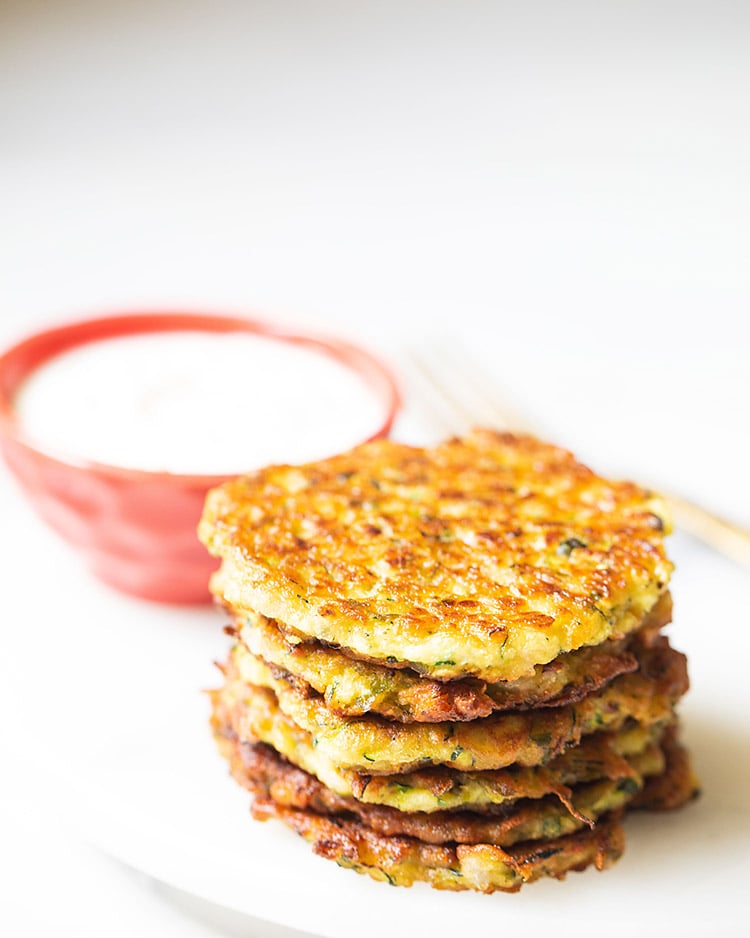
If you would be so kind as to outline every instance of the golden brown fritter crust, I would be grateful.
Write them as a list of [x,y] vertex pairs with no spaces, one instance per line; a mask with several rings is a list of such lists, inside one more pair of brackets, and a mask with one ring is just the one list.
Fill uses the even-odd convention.
[[352,776],[351,793],[364,803],[393,805],[401,809],[428,812],[449,808],[461,808],[490,813],[502,811],[519,799],[540,799],[552,794],[568,807],[572,804],[573,787],[597,779],[625,780],[632,774],[628,759],[641,753],[651,740],[660,737],[661,726],[646,727],[635,724],[617,732],[599,732],[591,735],[545,764],[531,767],[517,766],[481,772],[462,772],[443,766],[430,767],[401,775],[387,776],[372,776],[356,773]]
[[249,743],[263,742],[271,746],[294,765],[317,777],[331,792],[369,804],[390,806],[399,810],[426,813],[462,809],[488,813],[503,811],[520,798],[539,799],[552,794],[568,807],[572,805],[572,786],[603,778],[620,781],[633,775],[628,759],[641,753],[663,731],[660,726],[646,727],[630,723],[617,733],[596,732],[545,765],[532,767],[512,766],[501,770],[478,772],[464,772],[441,766],[390,776],[374,776],[336,769],[312,744],[312,738],[281,712],[272,692],[266,689],[247,687],[245,697],[240,703],[224,690],[211,692],[213,709],[212,726],[217,740],[229,738]]
[[284,623],[289,630],[349,649],[355,656],[402,664],[440,680],[476,676],[493,683],[528,676],[557,655],[634,631],[665,590],[672,569],[662,545],[669,518],[663,501],[631,483],[607,481],[595,475],[568,452],[529,437],[483,430],[427,450],[385,440],[366,444],[342,455],[300,467],[270,467],[211,491],[198,532],[209,550],[224,561],[213,587],[218,597],[240,615],[255,611]]
[[[278,818],[311,842],[315,852],[342,865],[398,885],[408,886],[422,880],[441,890],[516,891],[522,884],[545,876],[564,877],[565,873],[594,865],[600,870],[618,859],[625,846],[619,811],[603,814],[595,809],[588,819],[563,814],[563,808],[547,799],[537,802],[522,801],[510,814],[492,817],[460,812],[444,812],[440,815],[409,814],[389,809],[368,807],[331,793],[315,779],[281,759],[269,746],[244,744],[225,736],[222,741],[236,779],[256,795],[251,811],[256,819]],[[650,808],[677,807],[694,797],[697,791],[687,755],[678,741],[674,723],[661,740],[664,756],[650,767],[657,773],[637,795],[640,780],[637,776],[619,790],[609,782],[608,794],[593,803],[604,809],[617,803]],[[581,804],[596,786],[582,786],[577,794]],[[531,829],[532,839],[519,839]]]
[[639,671],[619,677],[601,691],[567,707],[495,715],[469,723],[413,724],[393,723],[376,716],[345,718],[329,711],[320,695],[305,695],[287,681],[273,676],[266,666],[240,646],[234,647],[227,676],[239,682],[234,694],[241,700],[243,683],[272,689],[284,713],[313,736],[313,745],[337,767],[375,775],[405,772],[430,764],[441,764],[464,770],[498,769],[515,763],[530,766],[545,762],[578,742],[583,736],[601,729],[619,729],[629,718],[648,725],[669,722],[674,704],[688,688],[686,657],[670,648],[667,638],[660,638],[651,648],[638,649]]
[[355,659],[340,649],[326,646],[314,640],[291,641],[281,624],[253,613],[235,632],[250,651],[270,666],[283,669],[288,680],[303,692],[310,688],[322,695],[329,709],[343,716],[359,716],[372,713],[403,722],[464,722],[488,716],[494,711],[519,710],[561,706],[579,701],[603,687],[617,676],[637,670],[638,662],[628,645],[635,640],[642,645],[653,641],[657,631],[671,620],[671,594],[664,593],[642,627],[632,636],[608,640],[597,646],[589,646],[561,655],[545,665],[536,667],[534,675],[511,682],[488,683],[475,679],[440,682],[420,675],[408,668],[395,668]]
[[574,834],[547,840],[532,841],[507,848],[485,844],[433,845],[410,837],[380,835],[358,821],[333,818],[308,810],[291,808],[278,804],[270,798],[260,798],[253,801],[252,814],[258,820],[273,818],[281,820],[313,845],[314,852],[343,866],[395,885],[409,886],[418,881],[425,881],[437,889],[516,892],[523,884],[546,876],[562,879],[569,872],[582,870],[591,865],[602,870],[618,859],[624,848],[624,834],[616,816],[603,819],[592,829],[586,828]]
[[283,759],[271,748],[263,744],[249,744],[225,737],[222,749],[236,781],[259,797],[270,797],[279,805],[335,816],[356,819],[380,835],[414,837],[426,843],[439,844],[450,843],[491,844],[507,847],[522,841],[562,836],[593,825],[602,814],[625,807],[643,786],[644,778],[662,773],[665,765],[664,755],[656,743],[649,744],[644,751],[631,759],[626,777],[619,779],[603,779],[578,786],[566,805],[550,796],[534,801],[523,799],[504,814],[479,814],[469,811],[405,812],[392,808],[362,804],[355,799],[336,795],[312,776]]

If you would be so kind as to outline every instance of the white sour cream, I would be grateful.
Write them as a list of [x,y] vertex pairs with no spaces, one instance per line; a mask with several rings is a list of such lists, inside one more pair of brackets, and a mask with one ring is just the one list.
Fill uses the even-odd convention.
[[88,343],[54,358],[31,375],[19,392],[14,405],[26,436],[46,452],[135,469],[192,474],[236,474],[271,463],[308,461],[331,455],[364,440],[377,431],[384,418],[384,405],[360,376],[330,356],[300,345],[245,333],[171,332],[124,337]]

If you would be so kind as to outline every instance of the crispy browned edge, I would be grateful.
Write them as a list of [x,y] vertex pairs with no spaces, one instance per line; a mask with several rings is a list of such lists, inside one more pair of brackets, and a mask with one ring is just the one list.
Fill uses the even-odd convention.
[[[581,703],[549,710],[532,710],[517,714],[497,715],[474,722],[483,726],[499,748],[502,742],[502,757],[492,769],[512,764],[535,765],[548,760],[579,742],[588,732],[574,709],[578,706],[585,706],[590,698],[595,706],[599,695],[591,695]],[[620,676],[612,685],[614,694],[618,681],[627,682],[629,695],[643,698],[649,706],[658,697],[664,707],[668,698],[673,706],[689,687],[685,655],[671,648],[666,636],[659,636],[649,648],[639,649],[639,670],[633,674]],[[408,732],[409,725],[390,722],[373,715],[362,718],[345,718],[353,724],[372,724],[377,731],[393,733]],[[423,766],[407,762],[398,771],[403,774]],[[368,774],[394,774],[394,770],[379,772],[372,766],[366,769]],[[538,741],[541,726],[550,739],[543,744]],[[230,658],[226,672],[229,679],[236,678]],[[444,763],[453,768],[461,767],[451,763]],[[317,702],[325,706],[321,698]]]
[[[330,793],[318,781],[287,763],[265,745],[243,745],[240,753],[240,779],[256,796],[251,810],[256,820],[279,819],[313,844],[313,852],[344,865],[403,886],[423,879],[442,889],[465,889],[517,891],[522,884],[545,876],[563,878],[567,872],[581,870],[593,864],[600,870],[618,858],[624,848],[624,834],[619,823],[620,813],[604,817],[589,828],[549,840],[529,841],[502,848],[494,844],[480,843],[461,844],[452,839],[441,842],[438,838],[453,832],[441,821],[434,827],[430,841],[397,831],[393,834],[373,827],[362,819],[383,814],[380,808],[374,813],[365,808],[360,816],[352,811],[350,801]],[[631,804],[643,808],[660,809],[680,807],[698,794],[688,754],[677,738],[677,727],[673,723],[661,741],[666,757],[665,773],[650,780]],[[481,867],[484,851],[491,862],[500,862],[511,870],[514,878],[508,884],[482,883],[462,873],[464,860],[474,855]],[[388,814],[400,813],[389,808]]]
[[[429,845],[411,837],[383,837],[359,822],[318,815],[314,812],[284,807],[270,799],[262,798],[253,802],[252,813],[256,820],[279,819],[310,843],[315,853],[342,866],[366,873],[379,880],[385,879],[393,885],[409,886],[418,881],[424,881],[439,889],[461,890],[517,892],[523,884],[544,877],[563,879],[568,873],[581,871],[592,865],[601,870],[618,860],[624,849],[624,833],[617,813],[602,819],[594,828],[550,840],[526,842],[506,849],[486,844],[464,845]],[[507,868],[506,883],[492,882],[486,870],[494,866]],[[469,865],[473,859],[474,873]]]
[[[413,674],[413,683],[398,703],[351,711],[333,706],[327,701],[330,710],[343,716],[358,716],[371,712],[399,722],[466,722],[488,716],[494,712],[560,707],[577,702],[602,688],[621,675],[634,672],[638,667],[638,660],[632,649],[647,647],[653,644],[660,630],[671,621],[672,603],[670,593],[665,593],[637,632],[624,638],[609,640],[596,647],[585,647],[559,656],[545,666],[540,666],[538,678],[492,684],[476,679],[440,681],[421,676],[407,669],[398,669]],[[314,693],[313,689],[302,677],[266,661],[274,675],[283,678],[305,693]],[[560,688],[559,674],[583,655],[586,660],[585,672],[575,674]],[[302,655],[305,645],[316,644],[314,640],[295,644],[286,640],[283,625],[272,619],[291,656]],[[367,665],[387,680],[393,675],[394,668],[369,661]],[[234,637],[238,637],[238,628],[229,625],[226,631]],[[346,658],[353,657],[347,650],[336,648]]]

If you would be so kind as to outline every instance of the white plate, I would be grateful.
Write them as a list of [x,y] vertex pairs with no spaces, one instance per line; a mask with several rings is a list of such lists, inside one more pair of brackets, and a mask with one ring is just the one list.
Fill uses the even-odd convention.
[[627,821],[628,846],[624,858],[609,871],[571,875],[566,882],[539,882],[514,895],[447,894],[420,887],[393,890],[314,856],[307,845],[278,823],[256,824],[248,815],[249,797],[230,779],[207,730],[208,704],[201,690],[218,682],[211,661],[224,655],[230,642],[222,633],[223,615],[211,609],[173,609],[127,600],[92,581],[69,553],[35,522],[4,476],[0,480],[5,532],[0,545],[5,587],[3,591],[2,690],[5,712],[14,715],[4,744],[30,773],[44,772],[50,780],[50,801],[39,810],[55,810],[106,852],[167,883],[214,902],[277,923],[337,938],[380,936],[398,921],[398,933],[479,933],[523,928],[528,935],[553,926],[556,936],[631,935],[634,929],[668,922],[674,934],[700,934],[710,926],[722,934],[736,934],[744,915],[744,897],[750,866],[750,802],[746,790],[750,757],[750,685],[745,676],[750,649],[746,574],[686,540],[674,539],[672,552],[680,565],[674,584],[676,623],[671,629],[675,644],[689,653],[693,688],[682,706],[686,735],[705,789],[701,800],[678,813],[637,815]]

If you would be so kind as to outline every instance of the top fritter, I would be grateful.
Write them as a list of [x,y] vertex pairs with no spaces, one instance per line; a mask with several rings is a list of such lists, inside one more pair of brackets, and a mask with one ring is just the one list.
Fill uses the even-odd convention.
[[238,614],[255,611],[284,623],[288,637],[296,633],[340,646],[355,656],[397,667],[409,667],[442,681],[472,675],[491,681],[516,680],[565,652],[633,631],[665,590],[672,568],[664,553],[663,538],[670,526],[664,501],[632,483],[602,480],[566,451],[530,437],[480,430],[462,439],[452,439],[432,449],[416,448],[385,440],[369,443],[329,459],[299,467],[273,466],[226,484],[210,492],[198,531],[203,543],[224,561],[211,589]]

